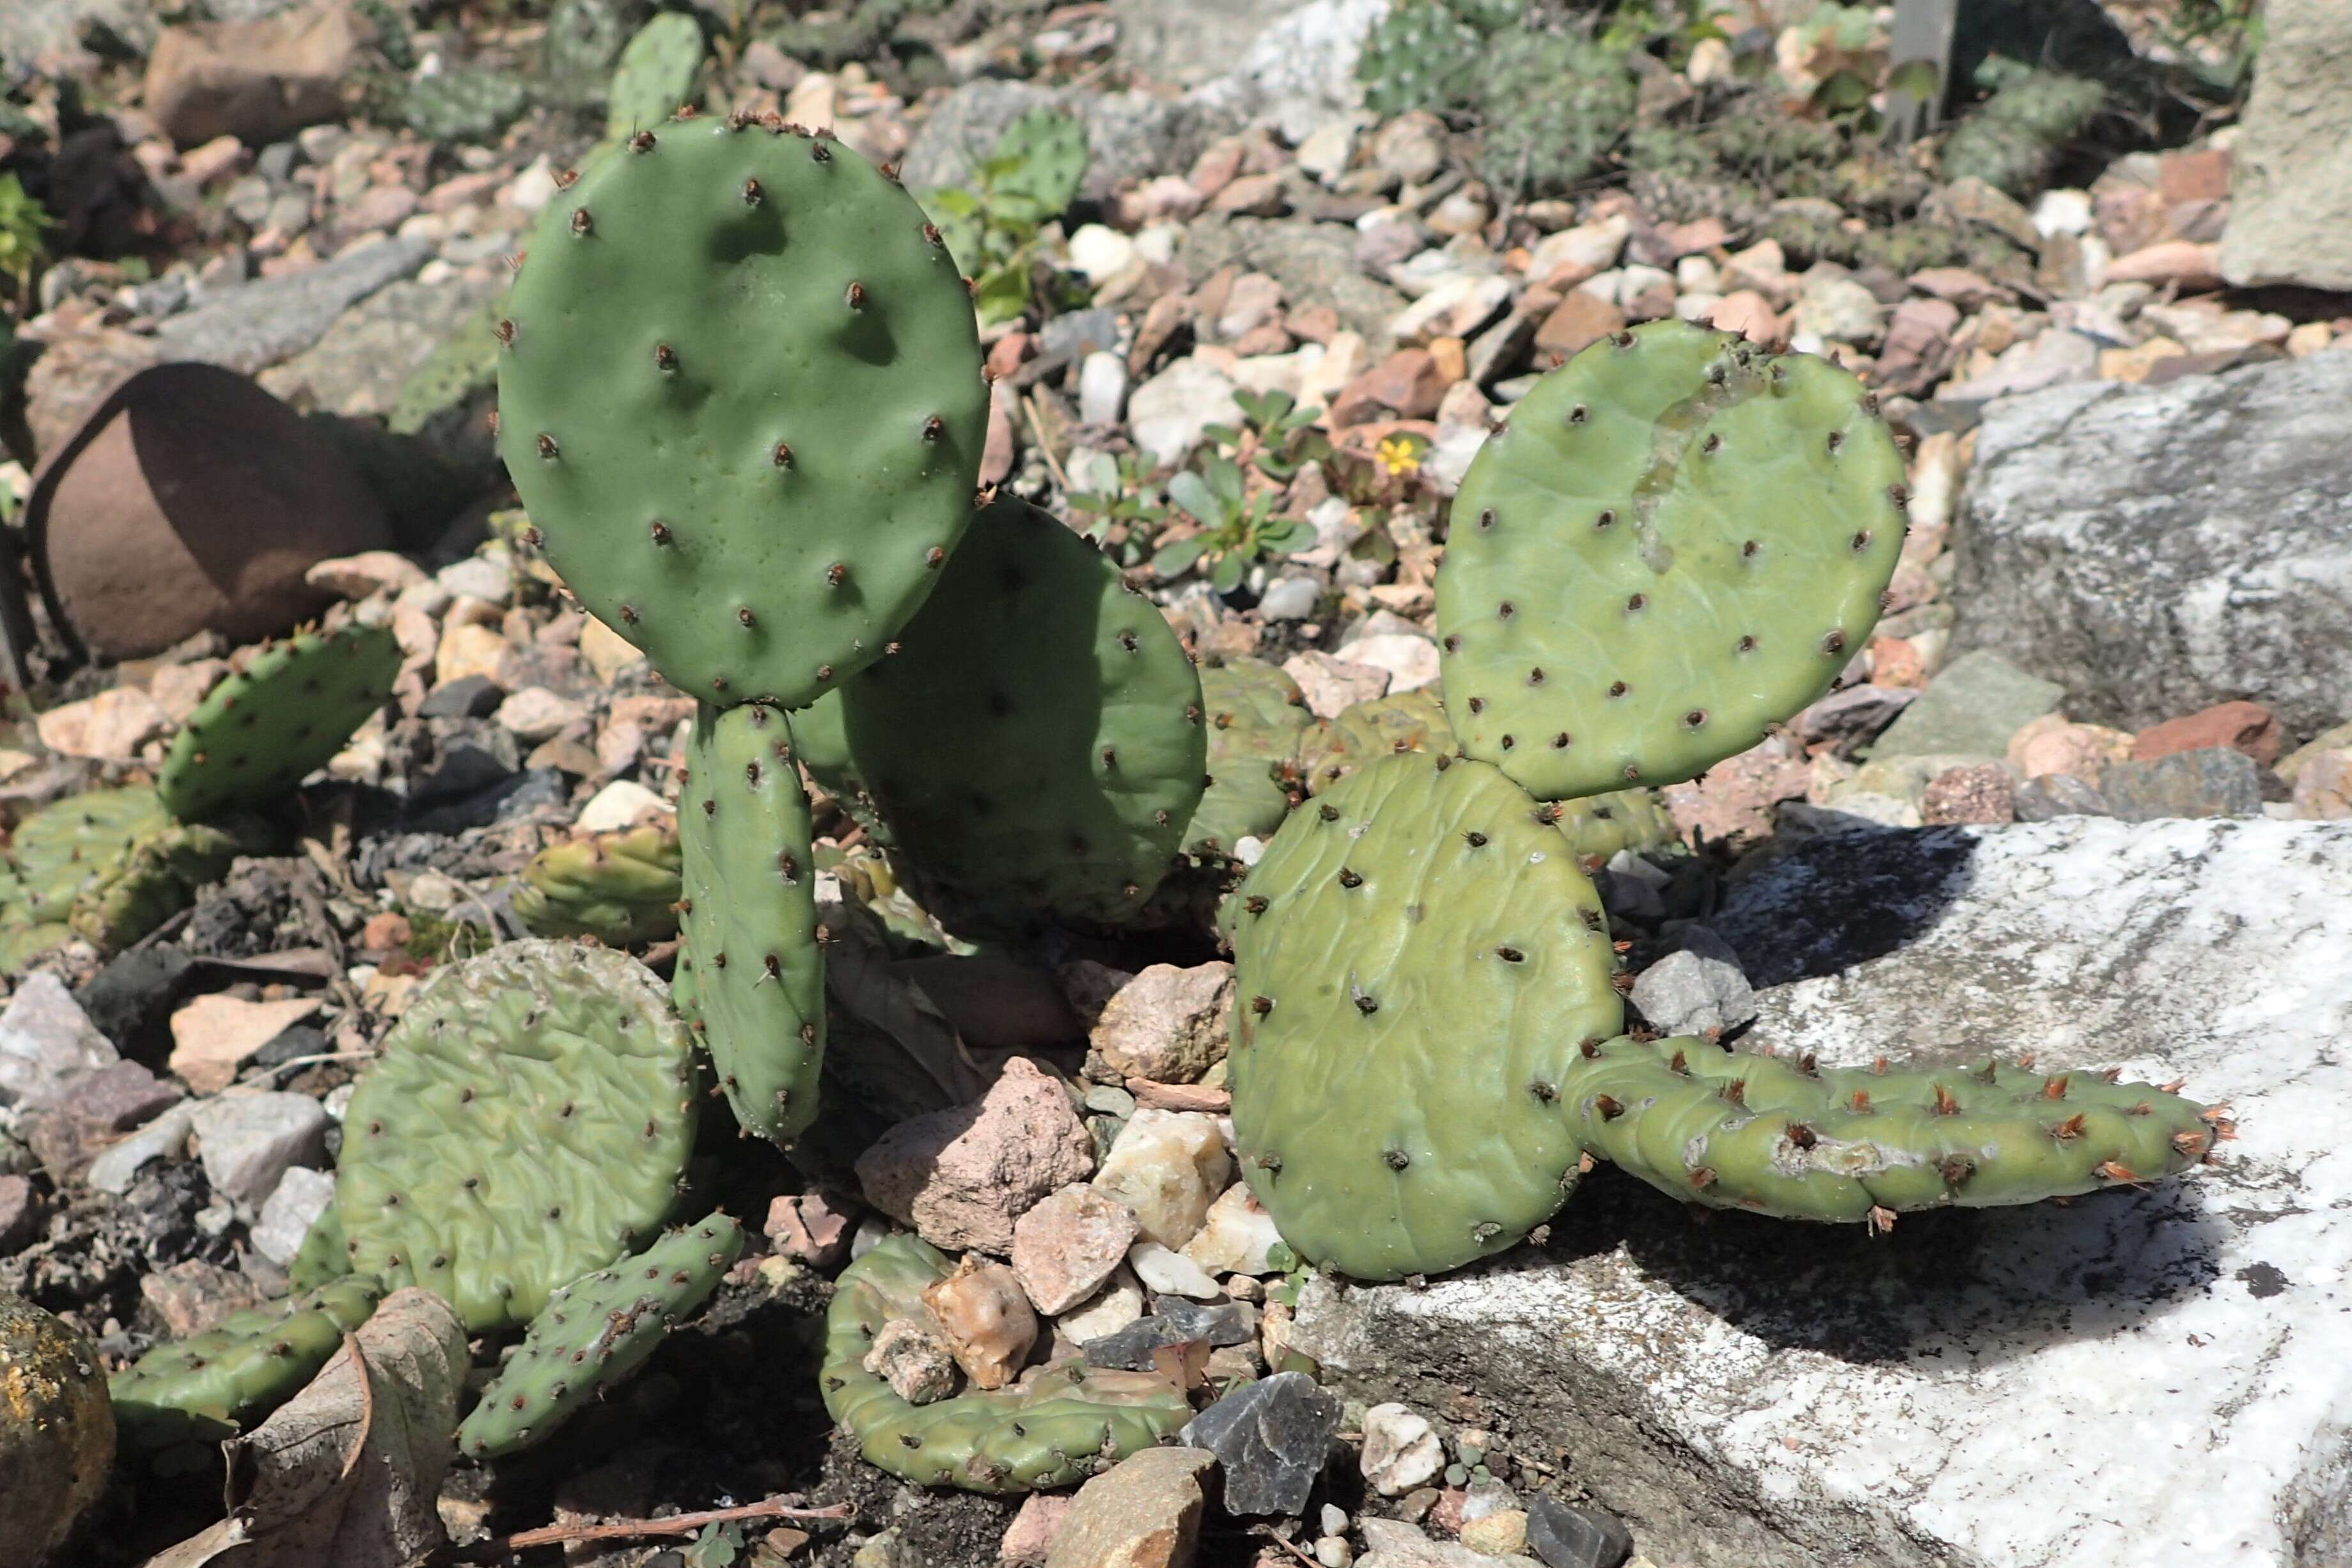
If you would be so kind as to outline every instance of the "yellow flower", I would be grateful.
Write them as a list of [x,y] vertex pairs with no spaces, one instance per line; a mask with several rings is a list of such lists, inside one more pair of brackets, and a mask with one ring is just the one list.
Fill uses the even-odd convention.
[[1402,437],[1392,437],[1381,440],[1376,451],[1376,459],[1391,477],[1395,477],[1416,472],[1421,465],[1418,445],[1409,438]]

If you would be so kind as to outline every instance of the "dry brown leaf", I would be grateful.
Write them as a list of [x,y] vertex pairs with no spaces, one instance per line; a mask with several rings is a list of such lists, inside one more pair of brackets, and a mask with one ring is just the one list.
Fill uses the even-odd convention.
[[223,1445],[228,1460],[225,1521],[150,1560],[145,1568],[400,1568],[446,1542],[434,1501],[454,1453],[458,1399],[469,1358],[463,1326],[446,1303],[432,1292],[410,1287],[388,1297],[304,1391],[250,1434]]

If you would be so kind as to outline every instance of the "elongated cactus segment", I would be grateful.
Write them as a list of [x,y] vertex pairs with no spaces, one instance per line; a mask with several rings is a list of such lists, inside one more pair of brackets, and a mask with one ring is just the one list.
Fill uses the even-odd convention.
[[1207,728],[1207,766],[1211,780],[1185,833],[1184,850],[1197,857],[1226,855],[1243,837],[1265,837],[1277,828],[1290,808],[1290,791],[1286,780],[1301,738],[1313,721],[1298,686],[1278,668],[1255,659],[1236,659],[1199,671]]
[[584,835],[544,847],[526,868],[511,901],[517,917],[536,935],[546,937],[592,936],[609,946],[620,947],[667,939],[678,930],[676,905],[682,895],[679,837],[674,824],[650,823],[621,831]]
[[913,1235],[888,1236],[842,1274],[827,1315],[822,1388],[827,1412],[857,1438],[866,1460],[906,1480],[1002,1495],[1070,1484],[1173,1435],[1192,1416],[1189,1403],[1172,1382],[1158,1375],[1089,1367],[1076,1358],[1031,1368],[1013,1385],[995,1391],[972,1390],[922,1406],[910,1404],[863,1363],[876,1336],[893,1320],[934,1323],[921,1292],[951,1271],[946,1258]]
[[844,692],[850,749],[930,908],[1011,920],[1038,911],[1116,921],[1139,909],[1168,869],[1202,792],[1206,754],[1200,681],[1182,647],[1151,602],[1129,588],[1114,563],[1049,514],[1013,498],[982,510],[929,601],[902,633],[902,652],[866,669]]
[[606,137],[619,142],[632,134],[658,128],[689,100],[704,57],[705,43],[699,25],[690,14],[662,11],[647,20],[623,49],[609,89]]
[[805,705],[880,655],[935,583],[970,518],[988,406],[972,307],[955,266],[911,196],[837,141],[740,116],[671,121],[640,131],[599,157],[542,215],[499,329],[499,449],[554,567],[593,615],[642,648],[670,682],[707,700]]
[[2200,1163],[2229,1128],[2217,1111],[2163,1089],[2087,1073],[2042,1074],[1998,1059],[1938,1067],[1822,1068],[1807,1060],[1726,1049],[1693,1036],[1643,1042],[1624,1037],[1596,1045],[1571,1065],[1562,1082],[1565,1118],[1591,1151],[1676,1198],[1790,1218],[1855,1221],[1937,1206],[1990,1207],[2077,1194],[2174,1175]]
[[265,806],[333,757],[371,714],[388,699],[402,659],[397,641],[387,628],[351,624],[326,633],[300,632],[267,647],[209,690],[176,736],[158,777],[157,793],[164,807],[182,821],[194,821],[233,810]]
[[1601,903],[1550,815],[1494,767],[1417,752],[1370,761],[1293,813],[1223,910],[1236,955],[1229,1080],[1243,1175],[1299,1256],[1369,1280],[1444,1270],[1511,1246],[1558,1208],[1574,1182],[1581,1143],[1558,1102],[1583,1040],[1614,1037],[1622,1025]]
[[1873,399],[1852,374],[1811,355],[1772,356],[1727,334],[1670,321],[1644,325],[1595,344],[1539,383],[1474,461],[1457,497],[1436,599],[1446,712],[1466,754],[1496,764],[1537,796],[1556,800],[1685,780],[1748,746],[1824,691],[1866,639],[1900,552],[1905,523],[1904,465]]
[[514,942],[435,972],[383,1042],[383,1053],[361,1079],[346,1113],[335,1206],[354,1268],[382,1277],[390,1287],[417,1284],[446,1299],[474,1332],[530,1321],[555,1289],[625,1254],[666,1220],[692,1147],[692,1042],[655,975],[627,955],[571,942]]
[[667,1235],[644,1252],[580,1279],[556,1291],[531,1322],[524,1342],[505,1363],[457,1433],[460,1451],[477,1459],[500,1458],[543,1441],[583,1403],[612,1389],[651,1355],[673,1324],[694,1312],[719,1285],[742,1248],[742,1228],[728,1215],[716,1213],[698,1224]]
[[721,711],[705,703],[698,711],[681,784],[680,831],[685,893],[679,976],[690,973],[694,1028],[707,1048],[741,1128],[782,1144],[796,1137],[816,1112],[824,1028],[823,955],[818,942],[810,810],[793,760],[793,732],[781,710],[754,703]]
[[372,1277],[352,1275],[282,1302],[233,1313],[213,1328],[188,1339],[160,1344],[110,1379],[110,1394],[124,1447],[152,1453],[182,1444],[216,1441],[244,1431],[301,1389],[341,1345],[343,1334],[365,1321],[386,1289]]

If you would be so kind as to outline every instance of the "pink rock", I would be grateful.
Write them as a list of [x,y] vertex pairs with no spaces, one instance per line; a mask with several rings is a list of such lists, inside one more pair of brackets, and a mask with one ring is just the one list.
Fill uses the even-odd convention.
[[1772,831],[1772,807],[1782,801],[1804,798],[1811,773],[1804,759],[1790,756],[1779,741],[1769,741],[1714,765],[1697,781],[1669,786],[1662,793],[1679,830],[1686,835],[1695,831],[1710,839],[1755,839]]
[[1330,410],[1329,424],[1335,429],[1389,417],[1410,419],[1426,418],[1435,412],[1447,385],[1434,357],[1426,348],[1408,348],[1395,353],[1379,365],[1352,380],[1340,391]]
[[1948,359],[1952,335],[1961,320],[1959,308],[1945,299],[1905,300],[1892,312],[1875,375],[1878,384],[1906,393],[1920,393],[1942,375]]
[[2222,703],[2187,716],[2168,720],[2139,733],[2129,754],[2133,761],[2147,761],[2184,752],[2210,748],[2226,748],[2240,751],[2261,765],[2269,766],[2279,759],[2282,739],[2279,726],[2271,710],[2260,703],[2240,700]]
[[172,1015],[170,1025],[174,1045],[169,1058],[170,1069],[200,1094],[215,1094],[232,1083],[242,1062],[289,1027],[316,1015],[321,1003],[316,998],[301,997],[272,1002],[252,1002],[214,993],[195,998]]
[[1234,981],[1230,963],[1215,962],[1187,968],[1171,964],[1150,964],[1109,998],[1090,1032],[1090,1044],[1096,1055],[1120,1078],[1135,1077],[1170,1084],[1192,1083],[1227,1054],[1227,1019]]
[[985,1096],[976,1102],[917,1118],[890,1130],[858,1159],[855,1167],[868,1203],[916,1229],[933,1245],[954,1250],[977,1249],[1003,1255],[1013,1246],[1014,1217],[1057,1188],[1086,1177],[1093,1168],[1092,1141],[1060,1082],[1024,1058],[1012,1058]]
[[1011,1269],[1037,1310],[1049,1315],[1064,1312],[1084,1300],[1109,1279],[1140,1233],[1137,1216],[1126,1205],[1084,1184],[1076,1184],[1058,1191],[1026,1211],[1014,1224]]
[[782,1195],[772,1198],[763,1231],[776,1252],[819,1269],[829,1269],[845,1258],[856,1220],[854,1207],[820,1191]]
[[2013,784],[2005,767],[1988,763],[1954,767],[1936,775],[1926,787],[1921,803],[1922,822],[1928,826],[1971,824],[2004,824],[2015,820]]
[[937,1319],[949,1350],[975,1387],[996,1390],[1012,1383],[1034,1344],[1038,1331],[1037,1320],[1013,1271],[1003,1264],[985,1263],[968,1256],[956,1272],[925,1289],[922,1299]]
[[1721,331],[1734,332],[1759,344],[1776,342],[1785,335],[1780,317],[1763,295],[1750,289],[1732,292],[1708,309],[1707,322]]
[[2133,738],[2126,732],[2094,725],[2070,722],[2059,714],[2048,714],[2029,722],[2012,737],[2006,752],[2008,762],[2026,779],[2063,773],[2095,784],[2107,764],[2132,755]]
[[1309,710],[1319,718],[1331,718],[1360,702],[1373,700],[1386,693],[1391,679],[1389,671],[1310,649],[1287,658],[1282,667],[1306,695]]
[[107,760],[135,760],[142,746],[169,731],[171,721],[167,710],[145,691],[134,687],[121,687],[85,700],[57,707],[40,714],[35,724],[41,742],[52,751],[65,756]]
[[1026,1498],[1000,1543],[998,1561],[1007,1568],[1044,1568],[1053,1542],[1076,1499],[1070,1494],[1033,1493]]
[[2218,243],[2170,240],[2150,245],[2116,258],[2106,271],[2107,283],[2136,281],[2195,289],[2210,289],[2222,285]]
[[2293,797],[2296,816],[2309,820],[2339,820],[2352,817],[2352,750],[2325,751],[2306,760],[2296,776]]

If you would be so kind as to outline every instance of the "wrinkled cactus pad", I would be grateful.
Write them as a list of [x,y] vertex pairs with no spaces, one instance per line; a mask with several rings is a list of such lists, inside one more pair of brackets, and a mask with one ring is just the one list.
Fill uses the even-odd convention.
[[921,1292],[952,1272],[945,1257],[913,1235],[888,1236],[843,1273],[827,1313],[822,1385],[826,1410],[858,1440],[866,1460],[906,1480],[1002,1495],[1076,1483],[1135,1451],[1166,1441],[1192,1417],[1189,1402],[1171,1381],[1155,1374],[1092,1368],[1076,1358],[1031,1368],[1013,1385],[995,1391],[974,1390],[923,1405],[911,1405],[863,1364],[875,1337],[892,1320],[934,1323]]
[[1445,711],[1466,755],[1494,763],[1538,797],[1556,800],[1685,780],[1760,741],[1765,730],[1818,699],[1866,641],[1900,553],[1906,525],[1905,467],[1873,397],[1851,374],[1812,355],[1771,355],[1737,338],[1688,323],[1665,321],[1603,339],[1545,378],[1512,409],[1507,430],[1482,447],[1456,495],[1436,596]]
[[1297,685],[1277,667],[1245,658],[1199,670],[1207,729],[1207,765],[1211,780],[1188,827],[1183,847],[1188,853],[1202,857],[1229,854],[1243,837],[1265,837],[1277,828],[1291,805],[1291,792],[1284,775],[1291,772],[1301,737],[1314,721]]
[[1167,872],[1204,787],[1206,747],[1200,682],[1188,656],[1153,603],[1129,587],[1114,563],[1049,513],[1011,498],[981,511],[931,598],[902,634],[902,652],[866,669],[844,693],[851,752],[929,907],[1008,918],[1041,911],[1113,921],[1138,910]]
[[691,1149],[693,1044],[657,977],[625,954],[569,942],[514,942],[435,972],[383,1042],[382,1057],[362,1075],[346,1114],[335,1205],[353,1267],[397,1287],[415,1283],[442,1295],[474,1332],[530,1321],[555,1289],[625,1254],[666,1220]]
[[954,263],[910,195],[835,140],[741,116],[674,121],[636,133],[603,154],[546,208],[499,325],[499,450],[554,567],[593,615],[643,649],[671,683],[707,700],[803,706],[880,655],[930,589],[970,519],[988,407],[973,310]]
[[157,792],[165,808],[185,822],[204,818],[227,810],[265,806],[336,755],[365,720],[388,700],[402,659],[397,641],[386,628],[350,624],[327,633],[300,632],[266,647],[211,689],[177,734],[158,779]]
[[1318,721],[1300,736],[1296,761],[1297,775],[1308,794],[1319,794],[1367,762],[1400,752],[1415,752],[1458,753],[1459,749],[1437,691],[1424,688],[1354,704],[1328,721]]
[[674,825],[663,821],[602,834],[583,834],[543,848],[525,868],[512,900],[515,914],[532,933],[544,937],[591,936],[611,947],[665,940],[678,929],[675,906],[681,896],[679,836]]
[[816,1113],[824,1029],[823,949],[818,942],[811,813],[793,759],[793,731],[782,711],[758,703],[721,710],[701,705],[687,749],[680,806],[685,943],[673,989],[689,974],[688,997],[678,1005],[709,1050],[722,1088],[741,1128],[782,1144],[796,1137]]
[[1582,1040],[1612,1037],[1622,1026],[1601,906],[1552,816],[1492,766],[1413,752],[1369,762],[1294,812],[1223,910],[1236,957],[1229,1072],[1237,1148],[1246,1182],[1299,1256],[1361,1279],[1383,1279],[1450,1268],[1511,1246],[1559,1208],[1576,1175],[1581,1143],[1558,1101]]
[[300,1391],[340,1346],[344,1334],[365,1321],[386,1291],[379,1280],[354,1274],[284,1301],[233,1313],[202,1334],[156,1346],[110,1380],[110,1394],[124,1446],[148,1452],[234,1436]]
[[499,1458],[543,1441],[583,1403],[612,1389],[654,1352],[673,1323],[695,1311],[718,1286],[742,1248],[742,1228],[727,1215],[715,1214],[698,1224],[667,1235],[644,1252],[583,1277],[556,1291],[530,1324],[524,1342],[504,1363],[458,1431],[460,1451],[477,1459]]

